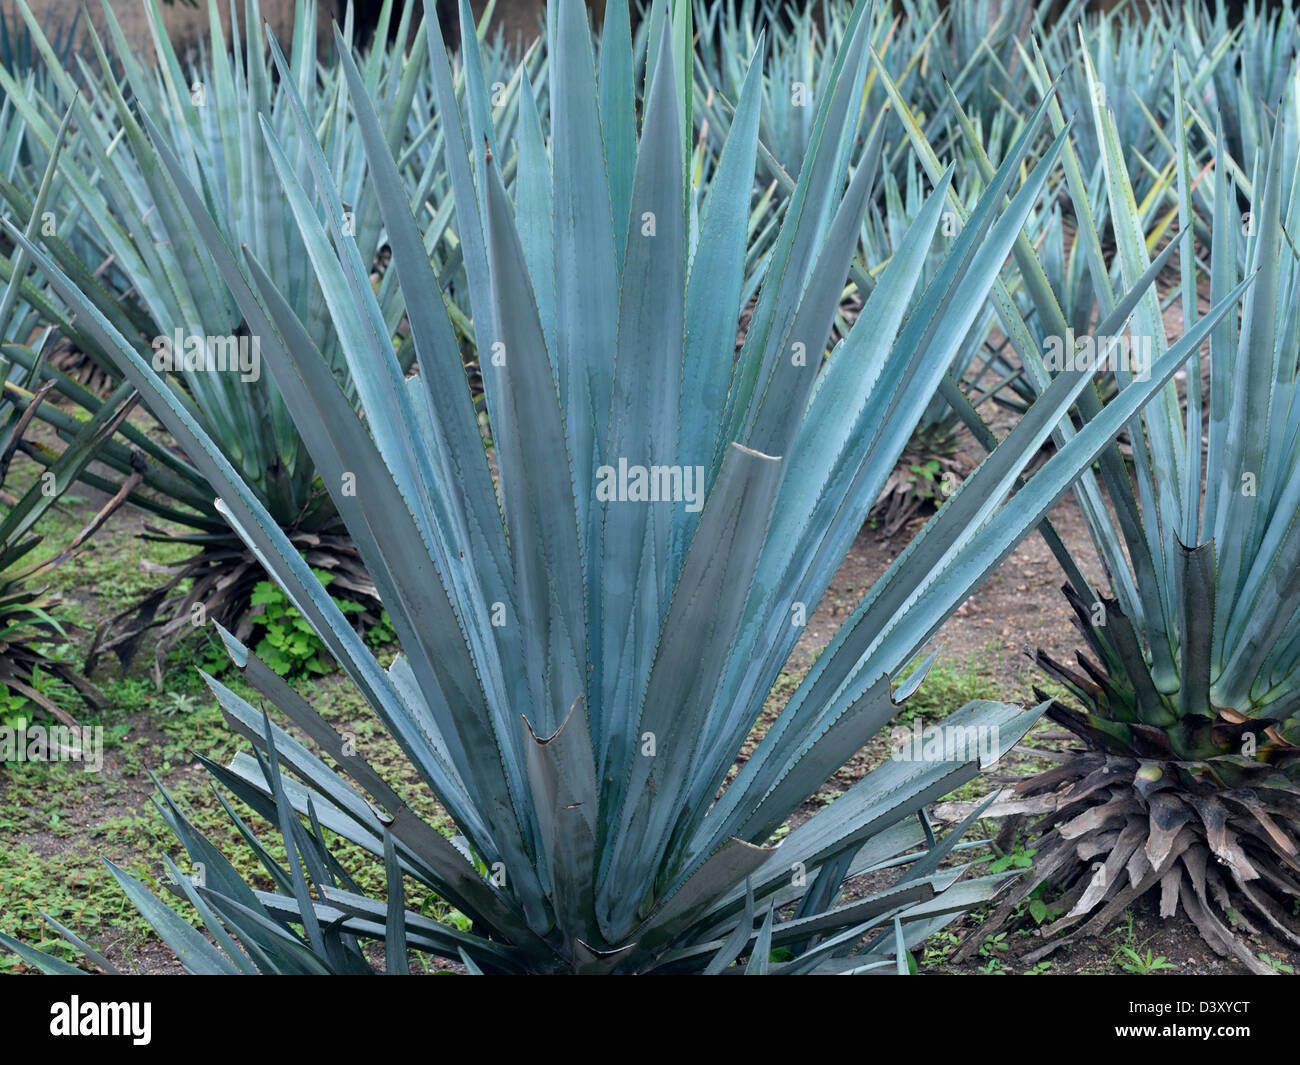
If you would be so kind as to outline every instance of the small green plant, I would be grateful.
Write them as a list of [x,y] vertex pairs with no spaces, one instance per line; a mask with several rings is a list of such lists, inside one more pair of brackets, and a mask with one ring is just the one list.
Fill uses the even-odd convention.
[[1124,941],[1111,956],[1111,964],[1131,973],[1146,975],[1156,971],[1177,968],[1174,964],[1169,962],[1164,956],[1157,956],[1149,948],[1143,953],[1150,940],[1137,943],[1133,909],[1126,910],[1124,925],[1111,931],[1107,936],[1122,936]]
[[[48,671],[48,667],[60,663],[58,658],[46,657],[44,666],[33,663],[28,680],[31,689],[45,704],[66,705],[76,700],[76,692],[63,678]],[[20,730],[30,723],[39,707],[38,701],[0,683],[0,726]],[[44,645],[33,645],[40,653],[45,654]]]
[[428,893],[420,907],[419,912],[438,921],[462,932],[467,933],[471,931],[473,923],[469,917],[449,904],[436,893]]
[[1018,843],[1011,851],[996,858],[989,866],[989,873],[1000,873],[1015,869],[1030,868],[1033,864],[1033,856],[1038,852],[1034,849],[1025,850]]
[[158,712],[164,716],[172,716],[180,714],[191,714],[198,706],[198,699],[192,694],[177,692],[169,692],[167,700],[163,705],[158,708]]
[[960,944],[960,937],[949,931],[942,931],[931,937],[926,942],[922,955],[922,964],[926,966],[939,964],[946,960]]
[[23,729],[30,718],[30,704],[26,697],[16,692],[11,691],[8,687],[0,684],[0,726],[17,730]]
[[45,664],[33,666],[30,681],[32,689],[41,697],[48,702],[62,705],[76,698],[75,690],[67,680],[50,671],[51,667],[62,661],[57,650],[51,653],[48,646],[37,645],[47,655]]
[[1126,971],[1141,975],[1148,975],[1153,972],[1168,969],[1177,969],[1176,965],[1167,961],[1164,956],[1155,956],[1153,951],[1148,948],[1144,954],[1138,949],[1125,945],[1120,947],[1119,953],[1123,956],[1119,961],[1120,967]]
[[987,958],[996,958],[1008,950],[1007,933],[1003,932],[986,938],[979,951],[980,955]]
[[[260,657],[282,677],[310,674],[321,675],[333,671],[334,663],[321,640],[280,589],[269,580],[257,583],[250,601],[252,606],[263,611],[253,618],[255,634],[261,633],[256,649]],[[370,647],[379,648],[394,642],[397,637],[385,610],[379,620],[366,631],[365,638]],[[365,606],[353,600],[335,597],[334,602],[344,614],[353,617],[364,614]],[[217,640],[211,640],[207,654],[218,671],[229,663]],[[322,570],[312,570],[322,586],[328,587],[335,575]]]
[[1041,924],[1049,917],[1049,911],[1046,903],[1039,899],[1034,899],[1029,902],[1028,910],[1029,914],[1034,920],[1036,924]]
[[1294,967],[1276,960],[1272,956],[1265,952],[1260,952],[1258,955],[1259,960],[1271,966],[1274,971],[1287,974],[1294,974]]
[[1037,926],[1058,918],[1066,909],[1058,903],[1050,902],[1046,899],[1047,885],[1043,884],[1037,888],[1028,900],[1026,910]]
[[911,474],[907,481],[913,486],[913,492],[921,499],[933,499],[938,495],[942,479],[941,465],[938,460],[931,459],[919,465],[915,464],[908,467]]
[[372,648],[379,648],[394,643],[396,639],[396,633],[392,626],[391,620],[386,609],[381,611],[380,620],[372,625],[366,633],[365,639]]
[[[322,641],[281,590],[269,580],[256,584],[250,603],[263,611],[254,618],[254,629],[262,632],[256,646],[258,656],[282,678],[306,673],[322,675],[333,670],[333,663]],[[360,613],[364,608],[356,602],[339,599],[335,601],[343,613]],[[322,585],[327,587],[333,580],[333,574],[319,570],[312,570]]]
[[1054,963],[1050,960],[1044,960],[1037,963],[1025,972],[1025,975],[1046,975],[1051,969]]

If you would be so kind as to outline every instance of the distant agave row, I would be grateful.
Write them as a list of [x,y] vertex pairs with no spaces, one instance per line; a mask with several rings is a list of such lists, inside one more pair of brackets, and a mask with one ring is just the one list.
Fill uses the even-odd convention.
[[[561,0],[550,13],[550,138],[543,137],[531,106],[520,109],[513,204],[501,180],[502,143],[472,56],[459,103],[437,25],[428,21],[430,58],[494,446],[495,483],[441,284],[363,75],[340,38],[342,65],[406,311],[418,374],[405,376],[365,257],[346,227],[346,207],[284,61],[273,47],[312,180],[308,188],[270,125],[265,142],[329,311],[365,420],[332,378],[305,325],[257,255],[216,261],[262,347],[285,403],[391,615],[403,652],[386,671],[370,655],[253,489],[178,394],[34,240],[8,229],[221,493],[220,509],[340,661],[462,835],[449,843],[234,635],[222,633],[242,673],[312,746],[209,677],[229,722],[255,746],[213,776],[281,830],[287,863],[263,857],[275,891],[254,891],[166,796],[162,810],[205,877],[196,884],[173,862],[174,893],[195,905],[211,940],[122,870],[113,870],[132,900],[193,972],[355,972],[369,969],[361,941],[383,941],[389,971],[404,971],[410,947],[457,957],[472,971],[720,971],[741,960],[751,973],[906,970],[906,950],[1001,883],[945,864],[961,833],[934,839],[923,808],[979,771],[975,752],[887,762],[772,845],[773,833],[890,719],[925,671],[896,693],[889,682],[1236,305],[1238,285],[1156,363],[1149,381],[1131,383],[1012,496],[1025,466],[1090,384],[1088,372],[1062,372],[863,599],[732,780],[734,761],[815,606],[1018,242],[1067,138],[1062,134],[1016,185],[1049,106],[1040,104],[968,212],[943,172],[853,324],[822,364],[880,163],[878,140],[861,148],[853,134],[869,69],[869,6],[854,8],[763,276],[742,352],[734,356],[758,153],[762,67],[752,63],[702,211],[687,209],[692,95],[678,76],[690,59],[690,7],[664,14],[639,123],[626,9],[610,5],[599,90],[581,2]],[[947,720],[993,734],[995,758],[1020,737],[1040,711],[977,701]],[[324,827],[383,859],[388,898],[364,898],[324,845]],[[623,497],[615,471],[628,465],[674,469],[693,491],[651,503]],[[426,884],[472,918],[469,932],[438,924],[404,908],[403,875]],[[963,220],[921,297],[912,299],[946,207]],[[1167,252],[1134,282],[1101,324],[1118,331],[1168,258]],[[183,189],[184,165],[149,127],[168,175]],[[861,876],[898,869],[892,887],[861,895]],[[69,966],[5,938],[27,961],[54,972]],[[68,937],[94,964],[107,962],[75,935]]]
[[[1297,17],[1288,6],[1268,14],[1249,4],[1238,27],[1195,3],[1161,6],[1138,17],[1127,5],[1095,13],[1078,1],[1057,12],[1014,5],[952,5],[942,10],[918,0],[896,16],[879,7],[870,40],[880,56],[880,75],[871,74],[863,105],[864,127],[874,130],[889,96],[884,81],[892,81],[936,157],[955,161],[972,194],[979,193],[983,161],[1002,159],[1036,100],[1055,82],[1063,117],[1087,116],[1095,101],[1113,115],[1148,246],[1166,240],[1178,216],[1173,187],[1176,151],[1170,135],[1176,66],[1196,91],[1225,98],[1225,126],[1230,147],[1260,139],[1254,112],[1250,85],[1267,85],[1273,94],[1294,63],[1295,43],[1286,33]],[[702,74],[710,130],[726,128],[726,106],[712,96],[734,97],[738,80],[735,57],[763,24],[775,27],[762,127],[776,195],[759,205],[773,224],[756,219],[754,256],[779,216],[791,183],[774,158],[797,160],[808,108],[794,105],[795,89],[808,77],[807,99],[816,99],[827,52],[842,35],[844,6],[824,4],[818,14],[787,15],[778,5],[744,2],[700,7]],[[1087,247],[1061,207],[1085,193],[1096,233],[1107,236],[1110,209],[1100,143],[1091,122],[1077,122],[1066,169],[1053,177],[1054,194],[1032,213],[1026,229],[1068,325],[1081,337],[1094,325],[1096,249]],[[962,469],[955,433],[971,417],[964,401],[936,396],[873,515],[887,532],[895,530],[941,491],[943,479]],[[1014,339],[998,328],[1001,313],[991,304],[950,368],[954,380],[975,407],[990,399],[1022,412],[1036,393]],[[893,236],[914,212],[915,166],[908,139],[889,127],[882,150],[890,171],[870,211],[861,254],[868,268],[852,274],[859,291],[869,291],[871,271],[892,254]],[[1013,269],[1003,278],[1038,352],[1050,342],[1048,321],[1036,311],[1037,298]],[[1197,171],[1214,157],[1211,130],[1193,131],[1186,144]],[[1193,195],[1208,215],[1207,185],[1194,185]],[[1106,267],[1112,285],[1119,283],[1117,261]],[[1081,57],[1085,51],[1093,61],[1090,75]],[[1042,151],[1050,141],[1041,137],[1033,151]]]
[[[317,474],[274,386],[261,375],[247,329],[216,261],[238,261],[242,245],[264,259],[330,365],[349,389],[319,288],[301,266],[306,254],[281,197],[273,194],[274,172],[262,143],[261,121],[289,135],[285,94],[273,91],[256,0],[245,4],[246,41],[228,52],[213,4],[210,49],[205,68],[186,76],[168,41],[156,8],[150,10],[162,62],[150,73],[140,68],[106,4],[105,19],[122,80],[119,85],[98,35],[88,27],[103,81],[89,92],[60,65],[25,5],[19,5],[64,107],[76,115],[77,131],[59,171],[78,209],[48,246],[58,263],[145,357],[174,354],[174,377],[191,411],[227,448],[249,484],[317,566],[336,573],[336,588],[373,604],[373,590],[319,485]],[[180,581],[193,577],[193,586],[162,630],[159,655],[190,627],[191,605],[203,604],[211,614],[247,633],[248,596],[263,572],[232,538],[212,506],[205,480],[187,460],[171,460],[171,473],[194,488],[179,498],[189,510],[167,507],[165,517],[194,531],[185,537],[202,549],[183,570],[144,601],[137,625],[114,618],[115,634],[100,647],[127,657]],[[338,95],[316,85],[314,2],[304,0],[292,51],[295,83],[319,104],[316,127],[353,210],[356,238],[373,252],[379,247],[379,219],[365,185],[357,140],[346,133],[350,118]],[[40,99],[23,93],[11,73],[0,75],[30,140],[47,146],[55,133]],[[185,355],[198,343],[211,353],[207,338],[225,338],[219,353],[237,353],[240,372],[215,372]],[[181,159],[185,175],[169,179],[140,121],[165,131],[158,144]],[[89,241],[113,263],[99,284],[75,249]],[[393,76],[379,92],[399,117],[411,89]],[[220,241],[196,232],[204,223],[217,229]],[[395,117],[390,134],[395,143],[406,131]],[[117,380],[121,374],[100,354],[101,367]],[[395,329],[400,312],[393,308],[388,325]],[[82,350],[96,358],[93,344]]]

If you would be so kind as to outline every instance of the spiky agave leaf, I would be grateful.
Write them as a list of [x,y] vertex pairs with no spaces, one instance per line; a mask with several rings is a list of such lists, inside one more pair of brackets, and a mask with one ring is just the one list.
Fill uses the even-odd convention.
[[[970,472],[974,464],[961,451],[962,419],[942,395],[932,398],[869,515],[869,523],[881,538],[891,538],[919,514],[935,510],[946,494]],[[879,274],[924,204],[924,171],[912,155],[905,183],[901,186],[892,173],[885,175],[884,208],[871,207],[863,228],[863,260],[869,274]],[[948,375],[971,397],[971,406],[977,408],[997,390],[989,388],[981,396],[981,355],[987,372],[996,317],[995,306],[988,302],[977,317],[956,352]],[[957,231],[949,214],[942,229],[946,239],[930,251],[921,274],[926,283],[942,268],[945,248]],[[973,183],[962,206],[971,211],[980,191]]]
[[[552,12],[552,165],[519,175],[552,191],[552,227],[525,225],[525,191],[512,209],[491,147],[466,137],[436,23],[428,21],[439,107],[454,142],[447,155],[496,445],[497,483],[485,455],[450,321],[384,135],[350,56],[343,60],[408,312],[420,375],[402,376],[355,246],[341,237],[342,209],[322,155],[310,159],[325,217],[308,208],[273,135],[267,137],[362,398],[363,422],[327,374],[265,270],[250,260],[261,301],[245,300],[283,394],[379,587],[404,651],[386,671],[373,659],[228,460],[113,327],[37,252],[58,291],[120,355],[124,372],[157,402],[173,432],[223,491],[222,508],[350,674],[464,838],[460,848],[426,824],[345,739],[231,634],[224,639],[243,676],[307,736],[315,752],[216,680],[209,681],[229,722],[255,746],[226,767],[208,763],[220,783],[278,827],[290,858],[279,866],[253,841],[278,889],[256,894],[180,815],[169,818],[190,855],[208,869],[200,913],[221,947],[205,946],[130,884],[132,900],[206,972],[242,966],[228,939],[261,971],[355,971],[362,937],[464,957],[480,971],[697,971],[748,956],[747,972],[861,971],[897,965],[892,956],[997,888],[1000,877],[960,880],[963,867],[941,867],[957,839],[934,840],[917,815],[980,769],[980,753],[956,748],[929,760],[890,759],[772,846],[773,834],[897,712],[890,681],[1185,359],[1240,293],[1232,292],[1174,351],[1077,434],[1008,502],[1023,467],[1087,385],[1086,374],[1063,373],[865,598],[731,782],[726,778],[799,634],[792,609],[814,609],[981,306],[1059,152],[1061,139],[1018,188],[1013,183],[1045,109],[1035,112],[910,316],[905,314],[952,181],[946,173],[840,347],[822,362],[874,173],[865,165],[845,174],[866,66],[866,5],[856,8],[738,361],[732,356],[756,150],[758,77],[748,81],[696,241],[689,238],[672,42],[660,43],[624,218],[605,209],[621,159],[606,160],[583,6],[564,0]],[[354,892],[322,843],[327,828],[434,889],[474,921],[468,934],[401,912],[402,892],[374,901]],[[951,715],[949,725],[994,740],[984,755],[997,758],[1036,720],[1038,710],[975,701]],[[621,464],[690,468],[678,499],[622,500],[608,490]],[[906,867],[888,891],[845,901],[842,892],[868,870]],[[488,130],[480,93],[468,93],[471,129]],[[543,281],[554,283],[555,333],[547,331]],[[1152,273],[1116,309],[1127,318]]]

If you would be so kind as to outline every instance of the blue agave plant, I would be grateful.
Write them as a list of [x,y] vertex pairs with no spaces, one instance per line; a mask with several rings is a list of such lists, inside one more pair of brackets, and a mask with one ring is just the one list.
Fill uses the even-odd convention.
[[[948,748],[927,759],[888,759],[811,817],[795,817],[809,798],[886,725],[925,671],[895,693],[891,680],[1200,343],[1237,294],[1226,298],[1155,365],[1149,382],[1126,389],[1008,500],[1023,468],[1089,382],[1087,373],[1062,373],[862,600],[735,774],[738,752],[889,472],[982,307],[1062,147],[1062,133],[1018,187],[1014,182],[1046,107],[1032,114],[918,301],[911,301],[953,180],[942,173],[846,338],[825,351],[880,160],[878,139],[858,139],[858,105],[869,66],[866,3],[849,20],[738,358],[734,349],[758,146],[761,59],[752,61],[703,211],[688,212],[684,155],[691,128],[689,3],[665,13],[639,123],[625,8],[610,5],[599,90],[582,3],[560,0],[550,17],[551,138],[543,139],[528,93],[522,94],[514,203],[502,185],[497,138],[467,27],[466,93],[458,100],[436,19],[426,25],[494,448],[486,451],[444,299],[382,128],[350,54],[342,60],[415,346],[417,374],[405,376],[323,153],[310,150],[311,191],[270,132],[266,139],[364,413],[349,403],[302,323],[255,258],[224,262],[222,275],[257,334],[285,402],[377,586],[403,650],[386,670],[374,659],[231,463],[133,349],[29,240],[35,262],[108,347],[222,495],[220,508],[346,670],[460,833],[447,840],[303,699],[227,632],[225,644],[244,677],[287,720],[281,724],[208,677],[229,723],[255,747],[226,766],[207,763],[218,782],[281,830],[288,861],[265,860],[274,890],[254,890],[165,794],[160,807],[203,876],[198,884],[169,858],[176,894],[193,904],[211,939],[121,869],[113,869],[127,893],[192,972],[368,972],[362,939],[383,941],[388,971],[404,972],[411,947],[461,959],[472,972],[718,972],[742,961],[748,973],[852,972],[906,966],[906,949],[1003,882],[949,863],[961,831],[936,840],[923,810],[1009,748],[1042,709],[974,701],[944,723],[997,740],[983,752]],[[388,898],[365,898],[325,845],[324,829],[359,844],[387,866]],[[472,920],[467,931],[405,909],[404,877],[428,885]],[[187,202],[200,195],[153,129],[160,161]],[[1123,323],[1167,256],[1141,277],[1106,321]],[[872,894],[857,890],[865,874],[893,869],[893,883]],[[65,965],[5,938],[26,959],[52,972]],[[282,83],[307,134],[308,116],[288,78]]]

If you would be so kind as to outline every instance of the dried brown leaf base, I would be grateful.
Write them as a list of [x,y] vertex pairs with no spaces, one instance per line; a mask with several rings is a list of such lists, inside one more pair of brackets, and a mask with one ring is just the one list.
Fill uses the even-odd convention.
[[1238,936],[1266,931],[1300,947],[1300,920],[1295,915],[1295,900],[1300,899],[1300,792],[1278,775],[1266,786],[1218,789],[1189,777],[1186,765],[1085,752],[1064,765],[1023,782],[1016,790],[1018,798],[998,804],[1007,815],[998,839],[1008,843],[1028,817],[1041,817],[1031,828],[1035,862],[997,910],[959,950],[954,961],[971,957],[988,936],[1028,920],[1020,908],[1042,884],[1063,892],[1052,904],[1063,914],[1037,929],[1046,942],[1023,958],[1031,964],[1079,937],[1100,934],[1135,901],[1150,893],[1157,895],[1160,916],[1169,919],[1181,908],[1210,947],[1221,956],[1235,958],[1256,974],[1274,973]]
[[[147,633],[156,634],[152,676],[161,691],[163,666],[168,654],[181,641],[214,620],[244,642],[252,636],[255,613],[250,601],[257,584],[269,579],[261,565],[243,543],[233,536],[221,539],[175,536],[151,528],[146,539],[201,544],[199,552],[189,558],[164,569],[174,571],[169,579],[99,626],[83,669],[90,675],[103,655],[112,653],[126,669]],[[350,539],[339,534],[299,530],[288,534],[311,567],[333,574],[330,594],[360,603],[364,611],[349,616],[354,626],[364,630],[379,622],[382,609],[375,587]],[[185,581],[193,582],[182,592]]]
[[935,511],[955,486],[961,484],[974,468],[975,463],[959,450],[957,429],[943,422],[928,428],[918,429],[907,445],[886,482],[868,517],[880,540],[886,540],[896,536],[916,515]]
[[[67,662],[53,659],[39,651],[28,640],[11,642],[0,639],[0,684],[27,699],[38,707],[51,718],[69,726],[77,726],[78,722],[73,714],[56,703],[35,686],[34,672],[38,671],[74,688],[87,708],[94,712],[104,710],[109,705],[104,695]],[[55,638],[57,633],[49,632],[50,638]]]

